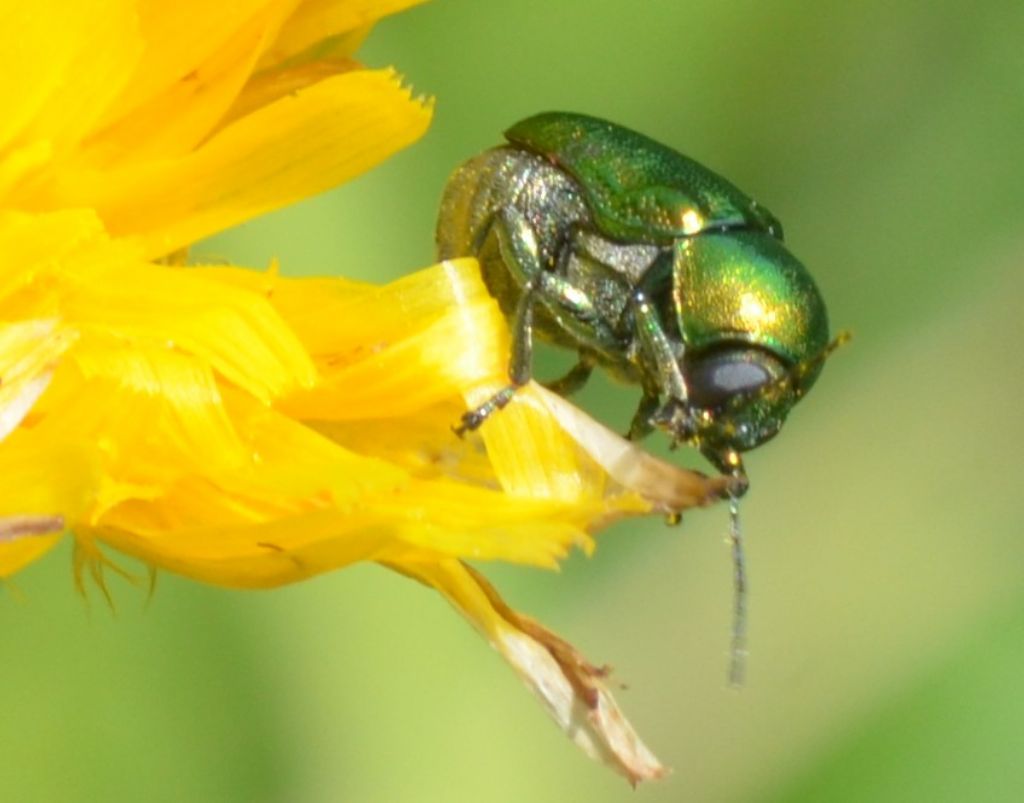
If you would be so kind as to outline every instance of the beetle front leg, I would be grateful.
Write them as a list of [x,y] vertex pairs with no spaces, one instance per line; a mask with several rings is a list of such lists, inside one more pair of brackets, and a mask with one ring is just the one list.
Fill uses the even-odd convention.
[[[648,427],[658,428],[668,433],[673,439],[673,446],[683,443],[690,443],[701,448],[701,434],[708,426],[704,412],[694,409],[689,402],[688,388],[680,366],[683,361],[684,351],[681,342],[675,348],[663,329],[656,312],[642,291],[637,291],[631,299],[631,304],[642,355],[652,369],[664,398],[663,402],[649,413]],[[735,466],[717,466],[725,473],[730,474]],[[643,401],[637,416],[647,412]]]
[[661,401],[657,393],[646,388],[631,422],[626,438],[632,441],[638,441],[646,436],[655,429],[652,419],[660,407]]
[[656,311],[642,291],[635,291],[630,300],[630,303],[643,356],[653,368],[658,378],[658,386],[673,400],[685,405],[688,398],[687,388],[679,363],[682,355],[674,349],[659,320]]
[[[650,400],[651,392],[645,389],[645,395],[629,433],[645,434],[651,428],[656,427],[667,430],[673,438],[674,443],[686,441],[692,436],[694,429],[690,416],[687,386],[680,367],[682,355],[678,348],[674,348],[663,328],[655,310],[643,292],[636,290],[630,301],[641,352],[641,358],[647,361],[657,379],[655,386],[667,397],[659,407]],[[638,422],[637,417],[647,414],[647,422]],[[651,405],[652,409],[648,410],[646,405]]]

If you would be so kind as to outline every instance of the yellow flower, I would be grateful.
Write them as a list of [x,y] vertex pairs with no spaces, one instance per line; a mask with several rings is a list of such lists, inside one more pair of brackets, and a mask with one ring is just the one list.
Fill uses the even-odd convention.
[[91,576],[102,589],[107,546],[163,569],[222,586],[273,587],[362,560],[374,560],[436,588],[496,646],[578,744],[636,781],[663,771],[618,712],[596,669],[540,625],[510,610],[467,560],[505,560],[551,567],[574,545],[590,550],[592,530],[617,517],[706,504],[722,493],[722,485],[656,461],[537,386],[526,388],[478,434],[459,441],[449,425],[503,384],[508,333],[472,259],[443,263],[383,287],[332,279],[283,279],[274,272],[174,264],[192,241],[355,176],[424,133],[431,105],[410,97],[391,71],[364,69],[351,55],[375,20],[416,0],[276,0],[213,4],[182,0],[123,0],[98,6],[88,0],[6,2],[0,17],[0,237],[0,572],[6,578],[48,550],[66,529],[75,539],[75,579]]

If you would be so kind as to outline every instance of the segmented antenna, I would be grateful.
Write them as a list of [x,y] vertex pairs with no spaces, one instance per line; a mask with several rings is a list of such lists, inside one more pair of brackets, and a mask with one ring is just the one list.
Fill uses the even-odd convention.
[[729,494],[730,534],[729,538],[732,548],[734,588],[732,631],[729,672],[728,676],[730,685],[737,687],[743,685],[746,667],[747,649],[747,585],[745,561],[739,515],[739,496],[734,492]]

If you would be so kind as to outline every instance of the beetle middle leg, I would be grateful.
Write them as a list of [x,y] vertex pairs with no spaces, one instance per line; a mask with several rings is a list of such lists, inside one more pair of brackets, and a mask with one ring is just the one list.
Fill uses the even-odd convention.
[[[615,337],[609,328],[604,326],[590,298],[564,277],[546,269],[543,264],[535,232],[522,212],[512,205],[499,210],[491,224],[502,260],[511,278],[521,291],[512,320],[512,338],[509,371],[510,383],[481,405],[463,415],[460,425],[454,429],[460,435],[479,427],[489,416],[509,403],[518,389],[531,379],[535,305],[540,302],[568,330],[588,325],[603,339]],[[561,391],[578,389],[586,380],[592,368],[591,361],[581,354],[580,363],[565,377],[557,382]]]
[[586,383],[593,372],[594,364],[593,358],[581,353],[577,362],[563,377],[542,384],[545,388],[561,396],[569,396],[582,388]]
[[491,414],[505,407],[512,399],[517,389],[529,381],[531,374],[533,326],[533,311],[544,272],[536,236],[525,216],[514,207],[508,206],[500,210],[495,217],[492,226],[502,260],[514,281],[521,290],[513,318],[509,375],[510,383],[482,404],[462,416],[461,423],[453,430],[460,436],[481,426]]
[[533,306],[536,302],[536,288],[531,280],[518,302],[514,318],[509,366],[509,375],[510,383],[477,407],[463,414],[460,424],[454,428],[455,433],[461,437],[467,431],[472,431],[480,427],[489,416],[505,407],[512,399],[517,389],[529,381],[532,358],[532,338]]

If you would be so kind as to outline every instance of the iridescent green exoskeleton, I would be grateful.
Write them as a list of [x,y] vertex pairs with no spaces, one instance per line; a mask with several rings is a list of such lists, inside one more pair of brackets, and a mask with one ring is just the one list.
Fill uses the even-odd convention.
[[567,395],[583,385],[596,365],[641,388],[643,396],[628,432],[633,439],[659,428],[674,441],[695,446],[720,470],[737,478],[732,506],[737,595],[736,651],[741,647],[744,581],[735,497],[747,487],[740,454],[774,437],[792,407],[812,386],[830,349],[826,307],[810,274],[783,244],[782,228],[775,216],[724,178],[682,154],[629,129],[585,115],[555,112],[537,115],[517,123],[505,133],[508,143],[475,157],[456,170],[444,191],[437,229],[439,258],[478,257],[486,283],[513,325],[508,387],[463,417],[458,433],[477,428],[530,379],[533,335],[578,352],[578,365],[548,387]]

